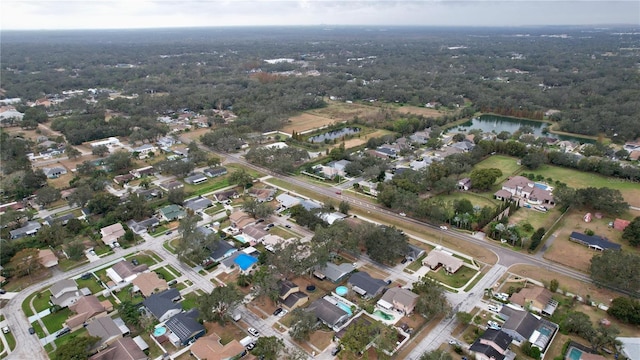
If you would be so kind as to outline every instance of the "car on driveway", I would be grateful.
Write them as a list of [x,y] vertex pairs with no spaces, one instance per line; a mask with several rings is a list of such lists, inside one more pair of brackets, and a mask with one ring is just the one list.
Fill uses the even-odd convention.
[[172,233],[172,231],[168,231],[164,234],[167,235],[171,235]]
[[246,330],[253,336],[258,337],[260,336],[260,335],[259,331],[254,328],[251,327]]
[[459,345],[458,341],[454,339],[451,339],[447,342],[451,345]]
[[500,312],[500,307],[495,305],[488,305],[488,310],[494,312]]
[[279,317],[283,317],[289,312],[286,309],[282,309],[282,310],[278,315]]
[[273,313],[274,316],[278,316],[283,310],[282,308],[277,308]]
[[250,350],[254,349],[256,344],[253,342],[249,343],[246,347],[246,349],[250,351]]
[[287,228],[291,228],[291,225],[287,224],[284,226]]
[[497,322],[493,321],[488,321],[488,328],[496,330],[500,330],[501,328],[501,327]]

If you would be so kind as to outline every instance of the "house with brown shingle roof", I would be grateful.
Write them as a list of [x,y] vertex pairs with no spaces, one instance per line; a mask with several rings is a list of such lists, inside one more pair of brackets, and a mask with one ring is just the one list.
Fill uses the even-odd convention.
[[134,286],[134,290],[136,287],[142,294],[145,298],[155,293],[164,291],[168,288],[166,280],[160,278],[157,273],[153,272],[147,272],[140,274],[131,281]]
[[428,253],[427,257],[423,259],[422,263],[426,266],[435,271],[438,267],[442,266],[445,271],[452,274],[458,271],[461,266],[463,266],[463,261],[460,259],[455,257],[450,253],[446,252],[442,250],[435,249]]
[[44,267],[49,268],[58,265],[58,259],[56,255],[54,254],[52,250],[48,249],[41,249],[39,250],[38,259],[39,261]]
[[102,241],[107,245],[111,247],[111,248],[115,247],[119,238],[124,236],[125,231],[121,223],[115,223],[115,224],[102,228],[100,231],[102,237]]
[[220,338],[217,334],[213,333],[208,336],[198,338],[190,349],[190,354],[199,360],[224,360],[236,358],[244,352],[245,348],[235,339],[223,346],[220,342]]
[[553,315],[558,305],[558,302],[552,299],[552,293],[548,290],[539,286],[534,286],[532,287],[527,287],[523,288],[517,293],[512,294],[509,300],[510,302],[518,305],[524,308],[549,316]]
[[[72,331],[80,327],[85,323],[96,317],[106,316],[107,312],[107,307],[105,307],[106,303],[101,302],[95,295],[91,295],[82,297],[72,305],[68,307],[75,315],[70,316],[65,323],[65,327],[72,329]],[[109,308],[113,308],[110,302],[106,300],[109,304]]]
[[243,211],[236,211],[229,216],[229,220],[231,221],[231,225],[239,230],[241,230],[246,226],[255,222],[255,218],[254,220],[250,215]]
[[148,266],[145,264],[141,264],[135,267],[130,261],[122,260],[114,265],[106,271],[107,276],[112,279],[116,283],[127,281],[132,281],[140,273],[147,270]]
[[128,337],[124,337],[118,339],[104,350],[90,357],[89,360],[147,360],[148,356],[142,351],[134,341],[134,340]]
[[398,287],[394,287],[387,290],[382,297],[376,304],[388,310],[395,309],[404,312],[404,314],[408,314],[412,313],[417,303],[419,296],[411,291],[410,290]]

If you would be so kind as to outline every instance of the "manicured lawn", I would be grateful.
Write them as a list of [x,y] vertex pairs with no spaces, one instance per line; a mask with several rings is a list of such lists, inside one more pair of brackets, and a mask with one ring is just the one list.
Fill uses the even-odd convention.
[[10,350],[14,350],[16,346],[16,341],[12,333],[7,333],[9,334],[4,334],[5,337]]
[[476,271],[463,265],[455,274],[449,275],[441,268],[437,272],[432,271],[428,272],[427,276],[445,284],[455,288],[458,288],[464,285],[475,275]]
[[160,275],[160,277],[167,281],[170,281],[176,278],[174,275],[165,268],[164,267],[162,268],[158,268],[153,271]]
[[86,328],[82,328],[82,329],[77,330],[68,334],[64,335],[59,338],[55,339],[54,342],[55,343],[58,348],[62,345],[72,341],[77,338],[81,337],[85,337],[88,336],[88,332]]
[[187,288],[187,286],[183,283],[179,282],[181,283],[177,283],[174,287],[180,291],[181,291]]
[[422,264],[423,259],[428,255],[426,254],[424,254],[421,256],[406,267],[408,269],[413,271],[414,272],[418,271],[423,265]]
[[103,288],[96,278],[92,276],[92,277],[86,280],[83,280],[79,278],[75,280],[77,284],[79,289],[87,287],[92,293],[93,294],[97,293],[103,290]]
[[227,187],[231,185],[228,180],[227,175],[222,178],[217,178],[220,180],[214,181],[210,180],[200,185],[194,185],[186,184],[184,189],[186,194],[189,194],[189,196],[194,196],[206,194]]
[[38,293],[33,293],[24,300],[21,306],[23,311],[27,317],[34,315],[33,311],[31,311],[30,303],[31,299],[35,297],[37,294]]
[[48,291],[44,291],[42,292],[37,294],[33,301],[33,305],[37,313],[38,312],[48,309],[51,305],[49,304],[50,292]]
[[131,303],[136,304],[141,302],[145,299],[138,293],[134,294],[133,295],[131,291],[133,287],[133,285],[131,285],[126,287],[116,294],[116,295],[121,302],[128,301],[126,300],[133,302]]
[[141,253],[137,253],[126,257],[126,259],[130,261],[134,259],[136,259],[139,263],[140,264],[145,264],[149,266],[149,267],[158,263],[158,262],[151,254]]
[[44,331],[40,325],[38,321],[34,321],[36,322],[31,323],[31,325],[34,329],[36,332],[36,336],[37,334],[38,338],[43,338],[45,335]]
[[149,233],[152,236],[158,236],[164,234],[169,228],[165,225],[159,225],[161,226],[157,226],[154,231]]
[[154,359],[159,357],[163,355],[164,352],[162,351],[154,341],[150,339],[150,335],[148,333],[145,333],[141,334],[142,337],[149,346],[149,354],[148,354],[150,359]]
[[173,266],[169,265],[165,266],[165,268],[166,268],[171,271],[171,272],[177,276],[183,275],[182,274],[182,273],[174,268]]
[[190,293],[186,295],[185,295],[181,303],[184,310],[188,310],[196,307],[198,302],[198,297],[196,293]]
[[176,251],[174,247],[172,245],[173,241],[166,241],[163,243],[163,247],[168,251],[174,254],[176,253]]
[[637,183],[626,181],[621,179],[605,177],[597,174],[584,172],[576,170],[549,165],[544,165],[534,171],[523,170],[523,172],[543,175],[545,179],[548,178],[565,183],[571,187],[577,188],[594,187],[598,188],[602,187],[606,187],[620,190],[625,200],[635,206],[640,206],[640,187]]
[[81,258],[80,260],[76,261],[75,261],[68,259],[60,259],[58,265],[63,271],[67,271],[77,267],[85,264],[89,261],[85,258]]
[[521,169],[521,166],[517,164],[518,159],[512,157],[501,155],[494,155],[485,159],[479,163],[474,166],[474,169],[478,169],[497,168],[501,170],[503,174],[500,178],[496,180],[496,183],[500,183],[507,179],[510,176],[514,174]]
[[100,256],[108,253],[113,252],[113,250],[108,246],[98,246],[93,248],[96,253],[96,255]]
[[59,330],[63,327],[63,324],[67,319],[69,317],[70,311],[67,307],[56,312],[46,316],[41,319],[47,329],[48,332],[52,334]]
[[279,226],[275,226],[269,230],[269,233],[282,237],[284,239],[295,238],[300,239],[302,236],[286,228],[281,227]]
[[499,201],[492,198],[492,196],[487,197],[482,194],[478,194],[470,192],[453,192],[455,193],[439,195],[436,197],[442,199],[445,201],[454,203],[453,202],[457,200],[466,199],[470,201],[474,206],[478,206],[482,207],[487,206],[493,207],[499,204]]

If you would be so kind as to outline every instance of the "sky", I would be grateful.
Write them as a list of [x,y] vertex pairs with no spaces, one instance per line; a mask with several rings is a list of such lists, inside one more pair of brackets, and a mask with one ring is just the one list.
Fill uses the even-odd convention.
[[260,0],[247,1],[225,0],[0,0],[1,21],[0,30],[74,29],[112,29],[135,28],[245,26],[286,25],[365,25],[484,26],[577,25],[640,25],[640,1],[575,0],[571,1],[553,0],[505,0],[501,1],[479,0],[458,1],[452,0],[422,0],[418,1],[388,0],[351,1],[307,0],[286,0],[282,1]]

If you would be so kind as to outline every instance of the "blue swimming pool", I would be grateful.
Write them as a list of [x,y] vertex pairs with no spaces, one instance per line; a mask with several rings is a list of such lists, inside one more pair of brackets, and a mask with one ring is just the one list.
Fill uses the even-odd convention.
[[249,255],[243,253],[239,255],[234,259],[234,263],[238,265],[243,271],[248,269],[249,268],[258,261],[258,259]]
[[567,358],[570,360],[580,360],[582,353],[582,351],[574,347],[571,347],[569,350]]
[[542,183],[534,183],[534,186],[541,189],[546,190],[551,190],[552,188],[546,184]]
[[165,334],[167,330],[164,326],[162,326],[154,329],[153,335],[156,337],[161,336]]
[[348,290],[348,288],[344,286],[339,286],[335,289],[335,293],[338,295],[343,296],[347,294]]
[[352,315],[352,311],[350,306],[339,301],[337,302],[337,306],[343,310],[348,313],[349,317],[350,316]]
[[237,235],[235,236],[234,237],[234,238],[242,243],[246,243],[248,241],[241,235]]

